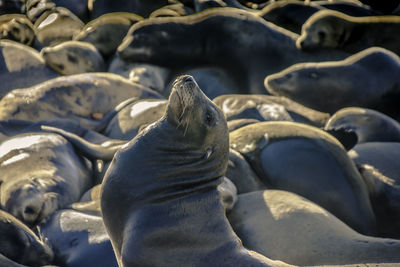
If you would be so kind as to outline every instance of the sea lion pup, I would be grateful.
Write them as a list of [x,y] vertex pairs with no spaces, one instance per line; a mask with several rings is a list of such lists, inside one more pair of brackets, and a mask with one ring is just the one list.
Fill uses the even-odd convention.
[[[310,53],[297,49],[295,44],[298,35],[275,25],[250,12],[234,8],[214,8],[190,16],[169,18],[157,18],[141,21],[132,26],[117,50],[118,55],[123,61],[139,63],[148,63],[170,68],[174,72],[178,74],[184,73],[191,68],[204,66],[220,68],[227,72],[242,93],[251,93],[264,94],[263,81],[266,75],[274,73],[299,62],[321,61],[342,59],[350,55],[341,51],[330,49],[323,49]],[[241,32],[237,29],[247,29]]]
[[133,83],[119,75],[108,73],[83,73],[55,78],[28,88],[15,89],[10,92],[0,100],[0,120],[7,120],[11,119],[24,120],[28,120],[34,122],[45,120],[60,118],[67,118],[80,122],[82,126],[92,129],[97,128],[100,120],[105,118],[108,112],[125,100],[133,97],[146,98],[162,98],[159,94],[138,84]]
[[180,76],[175,82],[165,114],[161,119],[148,127],[117,152],[105,176],[101,192],[101,208],[105,225],[110,237],[119,266],[265,266],[286,265],[268,259],[259,254],[246,250],[226,219],[217,188],[220,183],[227,167],[229,148],[227,124],[223,114],[203,93],[191,76]]
[[0,209],[0,266],[5,267],[25,267],[26,265],[35,267],[45,265],[51,263],[54,255],[52,250],[41,240],[37,237],[35,233],[19,220],[10,214]]
[[366,107],[389,112],[398,113],[398,101],[400,98],[400,58],[392,52],[383,48],[376,47],[372,47],[349,57],[344,60],[318,63],[299,63],[265,78],[265,86],[268,92],[274,95],[285,96],[292,100],[311,108],[324,112],[333,113],[342,108],[353,106]]
[[357,143],[374,142],[400,142],[400,126],[399,122],[380,112],[370,109],[354,107],[348,107],[350,108],[345,108],[338,111],[329,119],[325,126],[325,130],[338,129],[343,129],[347,131],[354,131],[357,136]]
[[95,46],[90,43],[86,42],[74,41],[66,41],[54,46],[44,47],[40,52],[40,53],[48,65],[61,74],[65,75],[69,75],[82,73],[89,72],[100,72],[105,71],[106,67],[104,60],[102,56],[99,52]]
[[77,154],[71,144],[65,139],[57,134],[49,133],[37,133],[19,134],[0,143],[0,208],[8,212],[30,226],[34,226],[57,210],[79,200],[80,196],[91,187],[93,183],[91,175],[90,166],[84,158]]
[[296,43],[298,48],[305,50],[311,50],[320,47],[328,47],[335,48],[352,53],[358,52],[369,47],[376,46],[383,47],[392,51],[399,55],[400,51],[399,43],[400,41],[400,16],[379,16],[357,17],[352,17],[336,11],[328,10],[322,10],[311,16],[305,23],[302,28],[302,32]]

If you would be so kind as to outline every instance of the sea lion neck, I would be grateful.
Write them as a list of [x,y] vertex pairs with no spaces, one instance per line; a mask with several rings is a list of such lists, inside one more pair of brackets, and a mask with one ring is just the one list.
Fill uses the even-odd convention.
[[[143,131],[142,133],[131,141],[116,154],[112,164],[115,168],[111,168],[108,174],[112,179],[120,179],[117,174],[119,165],[130,170],[125,173],[130,173],[134,174],[135,179],[130,179],[126,188],[129,192],[123,192],[142,205],[145,203],[152,203],[180,197],[196,192],[206,190],[216,190],[216,188],[222,181],[222,177],[226,170],[228,159],[228,149],[226,152],[223,146],[221,150],[217,145],[210,150],[203,146],[202,142],[193,142],[188,134],[185,136],[182,131],[178,131],[174,125],[170,124],[166,118],[163,118]],[[141,177],[146,177],[146,179],[141,179]]]

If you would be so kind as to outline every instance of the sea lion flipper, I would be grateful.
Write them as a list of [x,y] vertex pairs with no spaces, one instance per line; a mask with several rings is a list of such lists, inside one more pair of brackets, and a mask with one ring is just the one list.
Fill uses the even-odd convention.
[[102,145],[89,142],[83,138],[73,133],[68,132],[58,128],[44,125],[40,128],[45,131],[57,133],[65,138],[70,142],[85,156],[91,159],[96,160],[94,159],[111,160],[115,153],[121,146],[121,140],[116,140],[113,145],[102,146]]

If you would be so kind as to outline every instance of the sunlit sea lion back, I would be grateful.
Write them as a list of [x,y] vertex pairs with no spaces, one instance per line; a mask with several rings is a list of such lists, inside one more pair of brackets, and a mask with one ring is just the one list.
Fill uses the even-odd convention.
[[227,167],[229,150],[228,131],[225,118],[221,110],[206,97],[191,76],[181,76],[175,81],[164,116],[159,120],[145,129],[117,152],[105,176],[101,192],[101,206],[105,225],[110,237],[119,266],[271,266],[275,262],[244,248],[227,221],[217,188]]

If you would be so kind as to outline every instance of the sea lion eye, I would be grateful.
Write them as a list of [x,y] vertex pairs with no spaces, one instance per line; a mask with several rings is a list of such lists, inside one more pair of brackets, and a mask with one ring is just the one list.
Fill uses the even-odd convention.
[[208,125],[212,125],[211,124],[213,121],[213,117],[211,112],[209,111],[207,111],[205,115],[205,120]]

